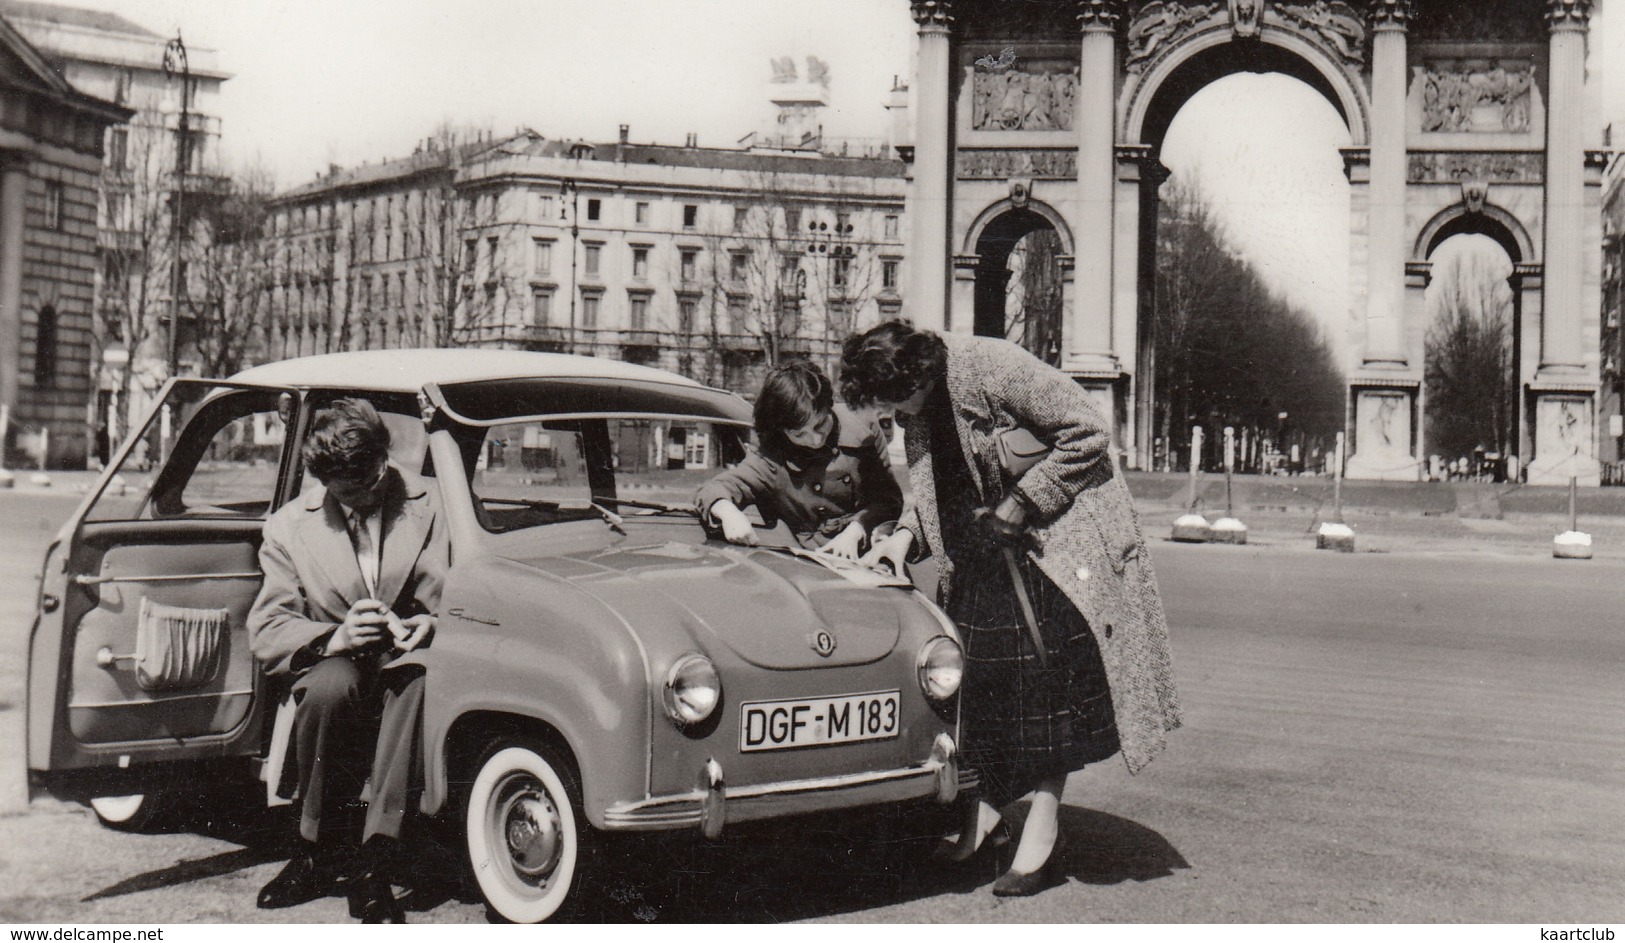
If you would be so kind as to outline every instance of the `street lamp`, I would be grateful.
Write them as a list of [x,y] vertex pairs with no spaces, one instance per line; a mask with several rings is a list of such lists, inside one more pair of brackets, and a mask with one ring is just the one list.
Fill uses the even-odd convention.
[[167,357],[168,375],[173,378],[178,371],[178,335],[180,319],[180,297],[183,286],[181,259],[184,219],[185,184],[189,163],[189,110],[191,91],[191,80],[187,52],[178,30],[177,36],[166,44],[163,57],[163,68],[167,80],[174,78],[178,72],[182,82],[177,130],[175,197],[172,212],[172,241],[170,267],[170,321],[167,342]]

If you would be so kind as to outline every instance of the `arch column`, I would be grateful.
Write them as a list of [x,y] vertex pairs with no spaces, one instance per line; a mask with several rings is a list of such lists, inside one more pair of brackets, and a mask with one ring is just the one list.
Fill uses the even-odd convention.
[[1075,126],[1078,130],[1077,186],[1077,242],[1075,250],[1075,287],[1069,329],[1064,330],[1066,349],[1062,365],[1068,372],[1084,376],[1117,378],[1121,371],[1113,341],[1113,258],[1116,175],[1115,132],[1116,26],[1121,14],[1120,0],[1078,0],[1076,19],[1081,29],[1079,82]]
[[917,25],[917,73],[915,85],[915,139],[912,187],[910,191],[910,227],[911,291],[907,299],[909,315],[917,326],[937,331],[967,326],[950,324],[948,316],[950,169],[949,139],[950,97],[950,33],[953,20],[951,0],[911,0],[911,10]]
[[1528,410],[1533,434],[1533,455],[1526,472],[1529,484],[1565,484],[1571,476],[1590,486],[1600,483],[1600,468],[1596,454],[1596,383],[1584,365],[1582,333],[1584,287],[1585,171],[1583,94],[1587,35],[1592,0],[1548,0],[1546,17],[1549,25],[1548,94],[1545,178],[1545,238],[1539,365],[1529,388]]
[[1413,273],[1407,284],[1405,239],[1407,28],[1411,12],[1410,0],[1377,0],[1371,6],[1371,102],[1368,179],[1365,189],[1365,243],[1366,337],[1360,368],[1350,386],[1353,448],[1346,468],[1349,478],[1416,480],[1420,475],[1420,379],[1410,363],[1405,345],[1407,312],[1426,285],[1427,272]]

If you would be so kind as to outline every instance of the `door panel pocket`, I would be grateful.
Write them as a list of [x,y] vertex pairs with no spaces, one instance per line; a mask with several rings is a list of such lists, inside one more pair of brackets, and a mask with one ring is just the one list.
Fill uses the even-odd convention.
[[170,691],[203,686],[213,681],[220,671],[223,636],[229,629],[229,609],[202,609],[168,605],[143,597],[140,605],[137,638],[137,682],[144,691]]

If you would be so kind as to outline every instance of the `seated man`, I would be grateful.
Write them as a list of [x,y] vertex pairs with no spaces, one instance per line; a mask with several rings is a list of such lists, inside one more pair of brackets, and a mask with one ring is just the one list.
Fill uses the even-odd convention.
[[414,769],[420,736],[423,671],[415,659],[393,660],[429,643],[450,556],[434,492],[423,479],[388,463],[390,433],[373,406],[363,399],[339,399],[316,414],[302,455],[307,468],[322,484],[280,509],[267,522],[259,555],[265,582],[249,614],[248,627],[254,655],[268,674],[294,677],[294,748],[298,779],[300,848],[280,874],[260,891],[258,907],[287,907],[325,896],[335,873],[340,843],[322,827],[330,761],[340,741],[370,729],[369,718],[379,717],[359,869],[350,886],[351,912],[367,922],[402,922],[403,917],[384,870],[400,833],[409,790],[421,785],[421,769]]

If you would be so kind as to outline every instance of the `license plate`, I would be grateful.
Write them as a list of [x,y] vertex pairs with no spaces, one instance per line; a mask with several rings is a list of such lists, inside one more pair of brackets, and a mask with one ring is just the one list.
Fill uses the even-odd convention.
[[819,746],[896,738],[901,727],[899,690],[819,698],[745,702],[741,709],[740,751],[749,752]]

